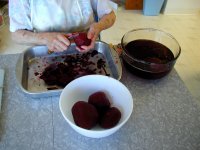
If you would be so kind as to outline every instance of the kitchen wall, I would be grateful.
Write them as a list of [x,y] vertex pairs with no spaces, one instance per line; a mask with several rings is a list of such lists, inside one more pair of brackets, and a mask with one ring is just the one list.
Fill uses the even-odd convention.
[[165,3],[163,8],[162,11],[165,14],[190,14],[200,12],[200,0],[165,0]]

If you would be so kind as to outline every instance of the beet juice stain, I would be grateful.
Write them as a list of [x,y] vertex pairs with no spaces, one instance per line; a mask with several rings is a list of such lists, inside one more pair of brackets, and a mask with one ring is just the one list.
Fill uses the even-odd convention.
[[[124,61],[129,70],[130,70],[137,75],[146,78],[151,78],[149,79],[164,77],[162,76],[166,75],[170,70],[168,66],[165,70],[166,66],[165,64],[174,60],[174,56],[170,49],[164,45],[160,43],[150,40],[145,40],[143,39],[139,40],[135,40],[128,43],[125,47],[126,50],[125,50],[127,54],[131,56],[131,57],[141,61],[145,61],[149,66],[154,63],[155,67],[157,63],[159,67],[159,69],[166,71],[161,72],[157,71],[160,73],[147,72],[143,71],[142,68],[143,68],[142,64],[139,66],[141,69],[138,69],[132,66],[125,61]],[[164,68],[162,68],[162,63]],[[172,62],[171,66],[173,64]]]

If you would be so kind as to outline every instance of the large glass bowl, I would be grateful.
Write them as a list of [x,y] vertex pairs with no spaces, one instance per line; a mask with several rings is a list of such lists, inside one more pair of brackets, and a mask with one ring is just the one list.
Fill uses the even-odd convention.
[[172,69],[181,52],[181,48],[179,44],[175,38],[171,35],[163,31],[157,29],[149,28],[142,28],[138,29],[135,29],[128,32],[122,37],[121,44],[123,49],[122,56],[125,67],[126,67],[134,74],[143,78],[152,79],[157,79],[162,77],[168,74]]

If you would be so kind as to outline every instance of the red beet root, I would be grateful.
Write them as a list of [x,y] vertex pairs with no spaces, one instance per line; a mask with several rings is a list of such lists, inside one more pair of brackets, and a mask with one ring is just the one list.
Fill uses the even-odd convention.
[[77,36],[75,33],[74,37],[73,35],[74,41],[79,48],[82,49],[81,46],[89,46],[91,42],[91,41],[92,40],[87,38],[87,33],[81,32],[83,33],[77,33]]
[[89,96],[88,103],[89,103],[95,106],[100,116],[101,117],[105,112],[106,111],[110,108],[110,104],[109,100],[104,92],[100,91],[98,92],[96,92]]
[[96,125],[98,120],[98,113],[95,107],[92,105],[86,102],[82,101],[79,101],[73,105],[72,110],[72,114],[76,125],[83,128],[88,129],[90,129]]
[[106,128],[106,129],[114,127],[119,121],[121,117],[121,112],[115,107],[110,108],[107,112],[106,110],[106,112],[102,118],[101,117],[100,123],[99,123],[102,128]]

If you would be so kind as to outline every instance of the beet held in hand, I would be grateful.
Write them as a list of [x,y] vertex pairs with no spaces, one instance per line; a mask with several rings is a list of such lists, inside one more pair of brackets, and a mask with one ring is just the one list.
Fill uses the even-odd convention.
[[88,39],[87,37],[87,33],[83,32],[79,33],[74,33],[73,36],[74,41],[78,48],[79,47],[82,51],[83,49],[82,50],[81,46],[89,46],[91,43],[91,39]]

